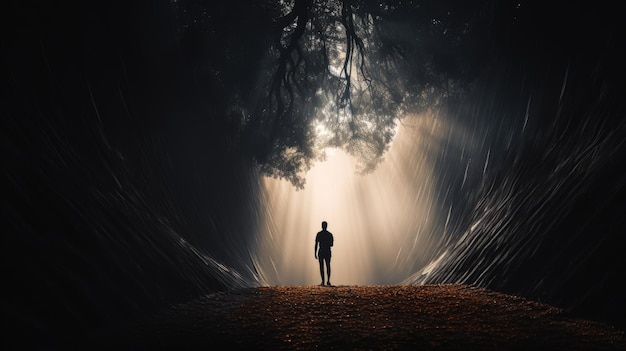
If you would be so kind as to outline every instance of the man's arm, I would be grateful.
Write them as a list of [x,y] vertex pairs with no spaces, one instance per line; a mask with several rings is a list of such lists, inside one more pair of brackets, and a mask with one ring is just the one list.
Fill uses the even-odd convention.
[[318,257],[318,245],[319,243],[316,237],[315,243],[315,247],[314,252],[316,260]]

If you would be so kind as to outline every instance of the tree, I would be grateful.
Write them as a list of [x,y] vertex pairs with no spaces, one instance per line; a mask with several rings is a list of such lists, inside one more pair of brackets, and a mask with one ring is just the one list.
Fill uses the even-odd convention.
[[179,3],[181,33],[186,37],[197,36],[196,45],[206,45],[209,51],[223,54],[210,57],[203,63],[206,72],[222,72],[221,87],[228,99],[227,114],[237,126],[237,140],[240,147],[257,162],[263,174],[288,180],[299,189],[305,185],[303,175],[313,162],[324,158],[324,149],[330,147],[341,148],[358,159],[360,172],[372,171],[382,159],[395,133],[397,123],[407,112],[416,113],[452,102],[471,82],[485,64],[489,46],[487,32],[493,12],[489,1],[476,2],[448,1],[443,2],[350,0],[242,1],[228,4],[189,0]]

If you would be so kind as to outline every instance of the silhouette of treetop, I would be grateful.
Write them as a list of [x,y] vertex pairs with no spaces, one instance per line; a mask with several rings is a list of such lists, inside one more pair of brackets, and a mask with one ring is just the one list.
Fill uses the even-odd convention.
[[330,147],[341,148],[358,159],[360,172],[372,171],[379,164],[395,133],[397,122],[408,113],[417,113],[436,108],[458,96],[469,84],[485,64],[490,43],[485,34],[489,29],[494,11],[489,1],[467,3],[463,1],[426,2],[416,1],[281,0],[221,2],[182,0],[178,2],[182,37],[189,47],[209,47],[202,68],[215,82],[216,88],[226,100],[226,115],[237,127],[238,146],[255,160],[263,174],[288,180],[299,189],[305,185],[303,175],[313,162],[324,158],[324,149]]

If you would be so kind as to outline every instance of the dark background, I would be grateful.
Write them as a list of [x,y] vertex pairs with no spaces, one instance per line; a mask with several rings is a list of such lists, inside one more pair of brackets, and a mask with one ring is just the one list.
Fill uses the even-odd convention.
[[[247,1],[215,3],[147,1],[13,2],[4,6],[2,48],[2,228],[2,311],[9,328],[3,342],[19,339],[34,346],[70,343],[94,330],[116,326],[150,312],[163,305],[192,298],[203,293],[260,284],[248,255],[253,241],[249,234],[260,218],[259,171],[232,110],[235,102],[252,91],[272,26],[270,18]],[[596,162],[573,197],[567,183],[547,205],[546,215],[557,214],[564,216],[545,232],[533,255],[518,263],[515,269],[497,273],[488,287],[541,299],[573,310],[581,316],[624,327],[624,299],[620,287],[624,265],[624,191],[626,182],[624,137],[624,82],[622,21],[616,6],[554,2],[547,5],[501,1],[475,3],[494,13],[481,43],[488,54],[472,55],[477,72],[488,72],[481,90],[497,89],[502,118],[522,118],[528,97],[533,96],[532,134],[510,155],[498,160],[501,174],[520,174],[531,183],[548,177],[578,139],[598,137],[605,141]],[[185,27],[197,17],[185,17],[183,9],[198,11],[196,6],[204,6],[211,19],[200,31]],[[560,149],[546,160],[545,147]],[[560,95],[567,74],[567,95]],[[213,262],[219,262],[232,270],[226,272]],[[555,211],[566,202],[568,212]],[[464,6],[453,1],[445,6]],[[459,272],[471,268],[460,264]]]

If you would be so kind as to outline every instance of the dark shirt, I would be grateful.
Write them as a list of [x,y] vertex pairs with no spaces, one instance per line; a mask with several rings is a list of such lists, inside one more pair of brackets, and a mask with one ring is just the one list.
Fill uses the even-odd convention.
[[319,243],[319,247],[318,256],[322,258],[331,258],[331,248],[333,245],[333,241],[334,241],[332,233],[326,230],[321,230],[323,231],[318,232],[316,236],[316,244]]

